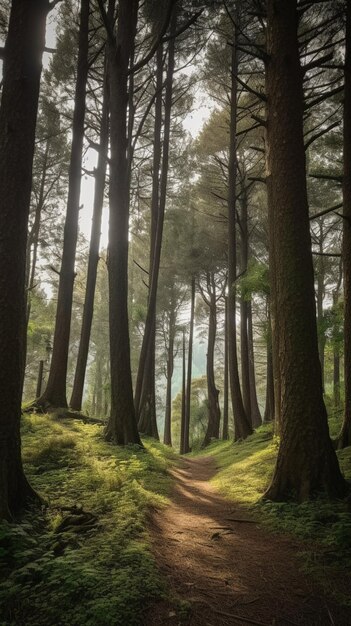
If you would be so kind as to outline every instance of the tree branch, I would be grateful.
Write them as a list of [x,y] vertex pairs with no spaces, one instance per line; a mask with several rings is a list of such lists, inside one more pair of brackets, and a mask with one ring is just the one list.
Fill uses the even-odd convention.
[[315,214],[310,216],[309,219],[311,221],[318,218],[328,214],[332,212],[336,211],[340,208],[342,208],[343,204],[341,203],[338,204],[333,206],[329,208],[323,210]]
[[[151,60],[160,44],[162,41],[168,26],[174,5],[178,0],[169,0],[167,7],[164,21],[158,34],[149,52],[145,57],[135,64],[130,68],[128,73],[135,73],[141,69]],[[101,0],[98,0],[100,5]]]

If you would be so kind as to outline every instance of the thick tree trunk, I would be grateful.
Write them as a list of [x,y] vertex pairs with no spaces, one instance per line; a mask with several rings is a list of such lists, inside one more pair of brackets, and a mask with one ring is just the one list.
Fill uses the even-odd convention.
[[274,475],[265,497],[274,500],[286,500],[292,496],[302,502],[318,491],[324,491],[330,496],[342,497],[346,491],[346,484],[340,472],[336,455],[329,437],[326,409],[323,400],[321,369],[319,360],[314,289],[314,276],[312,260],[307,197],[303,129],[303,107],[302,74],[298,53],[297,27],[298,23],[297,0],[267,0],[267,28],[269,60],[266,69],[266,90],[268,102],[267,131],[267,162],[272,194],[269,219],[274,221],[275,291],[276,306],[279,313],[279,364],[281,379],[281,439]]
[[188,355],[187,378],[186,382],[185,405],[184,428],[183,453],[187,453],[190,452],[189,434],[190,430],[190,419],[191,397],[192,369],[193,342],[194,324],[195,302],[195,278],[193,275],[191,282],[191,306],[190,311],[189,334]]
[[207,379],[208,409],[208,421],[207,428],[202,446],[203,448],[210,443],[212,438],[219,439],[220,419],[219,395],[219,391],[216,386],[214,372],[214,355],[217,326],[217,322],[216,299],[215,290],[213,289],[210,300],[209,315],[208,343],[207,356],[207,365],[206,369]]
[[64,239],[59,284],[52,357],[47,386],[37,404],[44,407],[67,407],[66,388],[67,368],[71,321],[74,281],[75,275],[74,271],[76,250],[78,235],[79,205],[80,195],[85,113],[86,103],[86,90],[88,70],[89,30],[89,0],[81,0],[77,77],[75,95],[72,134],[72,141],[69,174],[69,180],[67,208],[64,231]]
[[[239,379],[236,337],[236,288],[235,283],[237,276],[236,269],[236,261],[237,257],[236,246],[236,175],[237,171],[236,140],[237,100],[237,84],[238,62],[236,45],[236,41],[232,48],[231,107],[229,167],[228,196],[228,316],[228,330],[229,370],[231,397],[233,409],[235,440],[246,438],[252,432],[252,428],[248,420],[243,403]],[[235,41],[237,37],[237,33],[235,33]]]
[[134,407],[131,369],[128,312],[128,250],[129,228],[129,183],[127,146],[128,70],[135,28],[136,10],[135,0],[120,0],[116,41],[109,36],[107,44],[107,69],[109,89],[110,131],[111,154],[110,159],[110,183],[109,192],[110,208],[108,262],[109,290],[110,344],[111,390],[111,412],[106,431],[106,438],[118,444],[141,443],[138,433]]
[[167,376],[166,399],[165,421],[164,434],[164,444],[170,446],[172,445],[171,422],[172,398],[172,379],[174,368],[174,349],[175,327],[175,314],[173,309],[170,313],[169,322],[169,340],[167,352]]
[[25,285],[27,236],[36,124],[43,50],[45,43],[45,26],[49,3],[45,0],[13,0],[4,52],[3,79],[0,112],[0,394],[2,408],[0,414],[0,519],[11,519],[35,496],[24,475],[21,458],[20,429],[21,403],[25,352],[26,312]]
[[262,423],[262,419],[258,403],[257,394],[256,384],[255,365],[254,346],[253,333],[253,326],[252,305],[250,300],[248,303],[248,341],[249,363],[250,389],[251,420],[253,428],[259,427]]
[[82,402],[86,369],[93,316],[95,291],[99,254],[102,212],[104,199],[108,146],[108,132],[109,128],[107,98],[107,86],[105,77],[104,82],[100,132],[99,151],[97,167],[95,173],[95,191],[88,264],[86,288],[81,333],[74,381],[70,405],[72,409],[80,411],[82,407]]
[[227,297],[225,297],[225,319],[224,323],[225,327],[224,334],[224,379],[223,392],[224,396],[223,403],[223,420],[222,439],[225,440],[229,439],[229,401],[229,382],[228,359],[228,326]]
[[351,1],[347,0],[346,39],[345,72],[344,109],[344,156],[343,199],[343,257],[344,291],[344,374],[345,396],[345,408],[343,424],[339,439],[339,446],[342,448],[351,445],[351,40]]

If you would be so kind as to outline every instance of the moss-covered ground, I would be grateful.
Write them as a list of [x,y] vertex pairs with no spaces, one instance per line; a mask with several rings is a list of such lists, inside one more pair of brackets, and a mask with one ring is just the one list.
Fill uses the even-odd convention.
[[[77,420],[64,420],[42,415],[26,415],[23,420],[22,436],[25,471],[31,483],[43,499],[42,506],[26,513],[21,524],[1,523],[0,528],[0,626],[80,626],[141,625],[143,613],[149,604],[168,595],[150,550],[147,522],[150,509],[167,504],[171,478],[166,470],[177,462],[177,456],[169,449],[150,440],[144,440],[145,449],[134,447],[120,448],[104,442],[101,426],[85,424]],[[215,457],[218,471],[212,481],[222,494],[246,508],[259,520],[274,531],[296,536],[303,540],[301,544],[302,566],[333,593],[335,578],[342,579],[342,575],[351,564],[351,515],[346,502],[329,502],[320,498],[306,504],[282,503],[278,504],[262,501],[262,496],[272,475],[278,444],[270,425],[262,427],[244,442],[215,442],[199,454]],[[351,448],[338,452],[341,467],[347,479],[351,479]],[[337,585],[336,599],[344,603],[350,602],[350,597]],[[330,422],[331,435],[335,437],[341,425],[335,416]]]
[[170,479],[166,468],[175,461],[175,455],[162,445],[144,440],[145,450],[136,447],[120,448],[104,442],[101,427],[73,420],[59,421],[44,415],[27,415],[23,421],[23,457],[26,474],[44,502],[38,515],[38,508],[26,514],[21,525],[3,523],[0,527],[0,626],[16,624],[32,626],[53,625],[85,626],[140,625],[142,612],[150,601],[163,595],[164,589],[150,551],[146,523],[150,508],[163,506],[167,501]]
[[[213,443],[198,454],[215,457],[218,470],[212,481],[221,493],[233,501],[240,504],[253,514],[258,521],[275,531],[290,534],[303,540],[301,546],[302,567],[310,572],[314,578],[336,595],[336,599],[351,606],[351,596],[349,591],[335,591],[334,576],[342,578],[343,572],[350,571],[351,565],[351,516],[350,505],[348,501],[331,502],[317,496],[315,500],[300,504],[292,503],[273,503],[262,499],[273,472],[278,446],[278,439],[272,435],[272,425],[264,425],[246,440],[235,443],[228,441]],[[342,472],[347,479],[351,481],[351,447],[337,452]],[[331,436],[335,438],[341,426],[337,418],[333,418],[329,421]]]

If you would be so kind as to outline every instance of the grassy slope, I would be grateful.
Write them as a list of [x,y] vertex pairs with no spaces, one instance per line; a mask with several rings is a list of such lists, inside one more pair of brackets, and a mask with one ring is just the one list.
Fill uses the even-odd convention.
[[[160,444],[145,442],[146,450],[142,451],[138,448],[120,449],[102,441],[100,426],[85,425],[77,421],[55,421],[42,415],[24,417],[23,432],[23,455],[26,472],[32,485],[49,503],[49,507],[43,507],[39,516],[37,510],[26,515],[24,523],[19,526],[4,524],[0,525],[0,626],[12,624],[43,625],[61,624],[95,626],[126,625],[139,625],[141,612],[146,602],[155,597],[161,596],[164,590],[149,549],[145,522],[150,507],[166,504],[170,481],[166,470],[174,458],[173,453]],[[66,531],[58,532],[62,520],[71,513],[61,508],[75,505],[96,514],[97,524],[84,531],[71,525]]]
[[[274,503],[261,501],[273,471],[278,445],[277,439],[272,439],[271,426],[263,426],[245,441],[234,443],[230,441],[214,443],[199,454],[216,458],[218,472],[212,481],[218,489],[230,499],[246,507],[256,515],[259,520],[275,530],[293,534],[306,541],[303,556],[304,567],[310,571],[324,584],[328,586],[328,581],[332,581],[333,574],[337,569],[341,572],[351,567],[351,515],[345,502],[329,502],[320,498],[314,501],[298,505],[291,503]],[[351,447],[337,453],[341,468],[346,478],[351,480]],[[332,420],[330,424],[331,435],[336,436],[340,426],[336,420]],[[337,599],[351,604],[350,595],[339,594]],[[329,591],[333,591],[333,582]]]

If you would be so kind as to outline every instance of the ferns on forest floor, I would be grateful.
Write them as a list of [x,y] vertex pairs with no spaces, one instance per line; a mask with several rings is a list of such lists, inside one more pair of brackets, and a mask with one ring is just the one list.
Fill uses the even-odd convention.
[[[56,421],[44,415],[32,415],[24,417],[23,430],[23,456],[27,475],[31,483],[49,505],[27,514],[21,525],[1,524],[0,529],[0,565],[2,576],[0,595],[2,626],[20,623],[36,626],[56,624],[85,625],[140,624],[140,614],[146,603],[163,594],[163,587],[149,549],[145,521],[148,507],[165,505],[170,482],[167,469],[175,455],[161,444],[145,441],[145,450],[135,447],[122,448],[105,443],[101,436],[101,427],[70,421]],[[91,524],[75,524],[79,518],[90,515]]]

